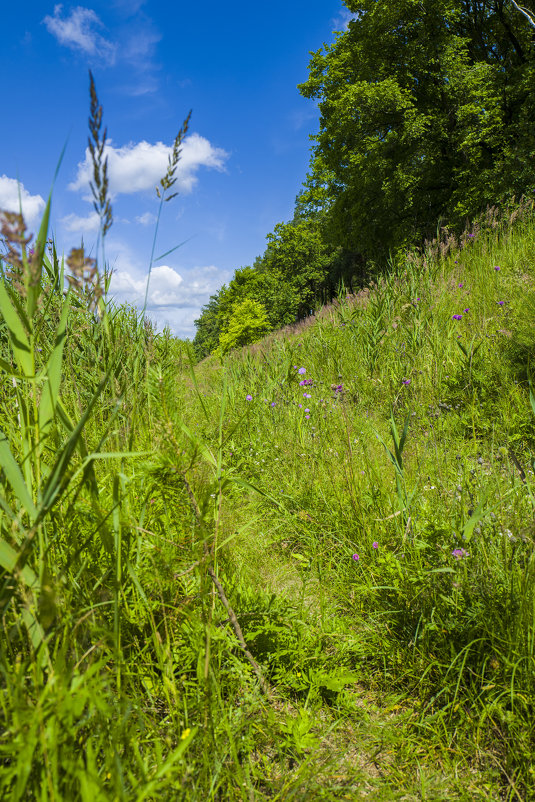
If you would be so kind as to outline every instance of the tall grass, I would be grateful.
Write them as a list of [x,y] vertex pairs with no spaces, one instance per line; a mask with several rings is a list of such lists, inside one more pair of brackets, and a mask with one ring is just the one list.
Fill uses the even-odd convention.
[[[109,301],[107,269],[73,248],[65,265],[47,239],[50,199],[37,238],[32,244],[20,215],[2,213],[4,248],[0,286],[0,608],[0,791],[8,800],[86,800],[531,799],[535,791],[532,763],[535,638],[533,473],[535,400],[530,393],[534,298],[534,215],[527,203],[473,226],[459,243],[447,234],[421,252],[399,257],[387,274],[356,295],[343,295],[306,324],[252,346],[194,367],[190,345],[156,332],[142,314]],[[95,164],[94,200],[101,218],[101,244],[113,219],[107,191],[102,113],[92,79],[90,128]],[[189,117],[180,129],[160,192],[161,207],[172,186]]]

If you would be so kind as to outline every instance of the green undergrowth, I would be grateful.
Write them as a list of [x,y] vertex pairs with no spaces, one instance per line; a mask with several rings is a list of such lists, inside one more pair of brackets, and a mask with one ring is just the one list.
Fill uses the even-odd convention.
[[314,318],[256,344],[194,366],[190,346],[154,329],[136,312],[91,295],[81,284],[63,294],[63,261],[45,247],[46,223],[39,235],[38,259],[21,250],[19,271],[3,256],[0,338],[0,601],[3,635],[0,644],[0,789],[3,800],[501,800],[534,798],[534,508],[535,399],[530,395],[531,359],[535,347],[534,216],[526,203],[494,224],[472,228],[458,248],[443,240],[398,260],[377,282],[324,308]]

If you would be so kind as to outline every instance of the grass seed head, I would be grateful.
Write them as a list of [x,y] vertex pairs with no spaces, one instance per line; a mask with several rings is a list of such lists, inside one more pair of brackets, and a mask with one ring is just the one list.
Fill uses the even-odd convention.
[[75,292],[89,301],[89,307],[90,311],[94,311],[97,307],[100,299],[103,295],[103,291],[95,259],[86,257],[83,244],[78,248],[72,248],[66,262],[72,274],[67,276],[67,280]]
[[169,201],[178,195],[176,192],[166,197],[165,194],[176,182],[176,171],[178,163],[180,159],[181,151],[181,145],[187,133],[192,112],[190,110],[179,131],[174,141],[172,154],[168,158],[168,166],[166,174],[160,181],[160,187],[156,186],[156,191],[158,198]]
[[88,141],[93,167],[93,180],[90,185],[94,201],[93,205],[101,220],[103,238],[111,226],[113,221],[112,209],[109,197],[108,166],[108,157],[104,158],[104,153],[108,131],[105,128],[101,139],[100,132],[102,121],[102,106],[99,104],[94,81],[91,71],[89,71],[90,81],[90,112],[89,123],[90,135]]
[[6,252],[1,258],[9,267],[5,274],[22,298],[26,297],[28,288],[37,286],[40,281],[41,272],[40,267],[43,248],[38,245],[27,253],[26,249],[32,238],[31,234],[26,234],[26,225],[23,215],[20,213],[3,210],[0,213],[0,231],[3,243],[6,247]]

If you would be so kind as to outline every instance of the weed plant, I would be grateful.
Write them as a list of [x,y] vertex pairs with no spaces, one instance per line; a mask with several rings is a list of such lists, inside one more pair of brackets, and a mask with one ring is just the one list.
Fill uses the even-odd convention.
[[[306,323],[257,344],[193,366],[191,345],[155,331],[141,313],[108,300],[109,274],[77,248],[67,257],[69,288],[65,293],[65,264],[47,240],[50,199],[36,240],[28,238],[21,215],[2,213],[3,254],[0,287],[0,608],[0,792],[5,800],[354,800],[528,800],[534,797],[534,500],[535,400],[530,389],[534,306],[534,212],[527,202],[488,216],[456,241],[446,232],[420,252],[397,256],[387,273],[356,294],[344,294]],[[107,194],[102,113],[91,78],[91,139],[102,248],[113,217]],[[160,193],[160,210],[173,181],[189,116],[180,130]]]

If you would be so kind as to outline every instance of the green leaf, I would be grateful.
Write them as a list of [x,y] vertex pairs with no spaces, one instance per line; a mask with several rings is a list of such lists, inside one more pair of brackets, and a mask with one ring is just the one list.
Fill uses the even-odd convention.
[[[35,255],[38,259],[38,274],[32,277],[32,282],[26,281],[26,306],[29,319],[33,319],[37,306],[38,299],[42,289],[41,278],[41,274],[43,261],[42,257],[45,249],[50,216],[51,198],[50,192],[45,208],[35,246]],[[25,263],[25,272],[27,276],[28,267]]]
[[314,680],[319,686],[336,693],[340,692],[346,685],[353,684],[359,681],[358,675],[350,672],[341,672],[338,674],[329,675],[320,672],[314,676]]
[[46,374],[47,380],[44,386],[39,409],[39,428],[40,438],[47,434],[53,421],[55,416],[61,378],[61,372],[64,346],[66,335],[66,326],[70,305],[68,296],[64,304],[57,330],[55,344],[46,366]]
[[43,629],[36,616],[29,608],[23,607],[21,611],[21,615],[31,640],[34,649],[39,655],[38,661],[41,667],[45,667],[49,661],[49,657],[45,642],[45,635]]
[[200,438],[193,434],[189,428],[183,423],[179,423],[180,428],[203,457],[212,467],[217,468],[217,462],[213,454]]
[[33,589],[38,588],[38,579],[34,571],[28,565],[24,565],[19,571],[17,567],[19,555],[15,549],[3,539],[0,539],[0,566],[6,571],[12,574],[17,573],[28,588]]
[[0,368],[6,372],[7,374],[12,376],[18,379],[22,379],[25,377],[21,373],[15,370],[8,362],[1,358],[0,359]]
[[3,280],[0,280],[0,311],[7,325],[10,342],[16,360],[21,370],[22,374],[26,377],[32,377],[34,374],[34,362],[30,347],[30,343],[21,321],[12,304],[7,291]]
[[37,511],[19,466],[12,454],[8,440],[4,433],[0,430],[0,463],[11,486],[15,494],[21,505],[28,514],[33,522],[37,515]]
[[484,508],[491,490],[487,489],[484,493],[482,498],[475,510],[466,524],[465,524],[462,535],[463,540],[468,543],[472,537],[474,528],[483,516],[484,512]]
[[99,385],[79,422],[73,430],[67,442],[59,454],[48,479],[42,491],[40,513],[46,512],[52,505],[58,496],[63,490],[68,467],[72,456],[79,443],[83,429],[102,391],[109,380],[111,373],[111,368]]
[[189,238],[176,246],[167,251],[163,254],[157,257],[156,257],[154,261],[158,261],[164,258],[191,240],[194,237],[189,237]]

